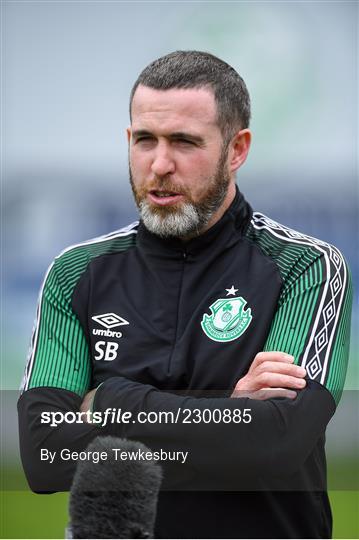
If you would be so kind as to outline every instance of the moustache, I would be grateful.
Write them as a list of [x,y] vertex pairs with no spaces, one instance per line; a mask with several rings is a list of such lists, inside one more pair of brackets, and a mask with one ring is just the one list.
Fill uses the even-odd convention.
[[164,179],[156,179],[143,186],[143,190],[148,193],[150,192],[159,191],[177,194],[188,196],[189,194],[187,189],[183,186],[181,186],[171,181]]

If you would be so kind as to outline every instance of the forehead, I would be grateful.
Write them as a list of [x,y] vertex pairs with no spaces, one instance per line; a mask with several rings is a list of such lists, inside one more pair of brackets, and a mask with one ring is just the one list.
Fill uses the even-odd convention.
[[134,95],[132,103],[132,128],[142,127],[141,129],[160,126],[163,128],[168,127],[174,130],[188,128],[194,128],[203,129],[211,127],[217,127],[217,108],[213,92],[209,89],[203,88],[158,90],[139,85]]

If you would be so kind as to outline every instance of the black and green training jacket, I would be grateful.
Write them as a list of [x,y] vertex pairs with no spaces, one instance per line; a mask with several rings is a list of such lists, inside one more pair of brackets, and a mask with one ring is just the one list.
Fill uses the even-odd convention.
[[[156,536],[164,538],[322,538],[331,536],[331,513],[326,491],[325,430],[342,394],[348,358],[351,299],[350,275],[344,259],[335,247],[285,227],[258,212],[254,213],[237,188],[236,198],[219,222],[202,235],[184,243],[177,239],[163,239],[149,232],[141,221],[108,235],[70,247],[61,253],[48,270],[40,295],[37,319],[18,406],[21,455],[30,487],[39,492],[69,490],[77,462],[58,459],[52,464],[40,461],[40,448],[82,451],[97,434],[110,434],[142,441],[153,449],[189,451],[187,463],[163,463],[165,476],[158,506]],[[246,397],[229,398],[237,381],[246,374],[256,354],[261,351],[281,351],[291,354],[307,371],[307,385],[294,400],[277,398],[260,401]],[[41,411],[78,411],[84,394],[97,387],[92,410],[102,412],[111,407],[136,414],[141,411],[172,412],[176,422],[113,424],[102,426],[66,422],[55,428],[40,422]],[[251,423],[237,422],[244,409],[250,409]]]

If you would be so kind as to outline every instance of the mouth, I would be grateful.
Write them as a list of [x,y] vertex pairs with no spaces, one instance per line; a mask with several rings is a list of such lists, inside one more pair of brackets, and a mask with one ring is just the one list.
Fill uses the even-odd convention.
[[148,192],[148,197],[153,203],[161,206],[165,206],[177,204],[179,202],[183,199],[183,195],[179,193],[169,191],[161,190],[152,190]]

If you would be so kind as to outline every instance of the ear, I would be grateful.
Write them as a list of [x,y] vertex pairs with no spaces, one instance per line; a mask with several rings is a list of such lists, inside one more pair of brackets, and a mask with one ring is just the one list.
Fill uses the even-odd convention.
[[131,136],[131,127],[127,127],[126,130],[128,143],[130,144]]
[[229,150],[228,155],[230,171],[235,172],[245,161],[247,157],[249,150],[251,142],[251,133],[249,129],[243,129],[236,133],[231,142],[229,146]]

